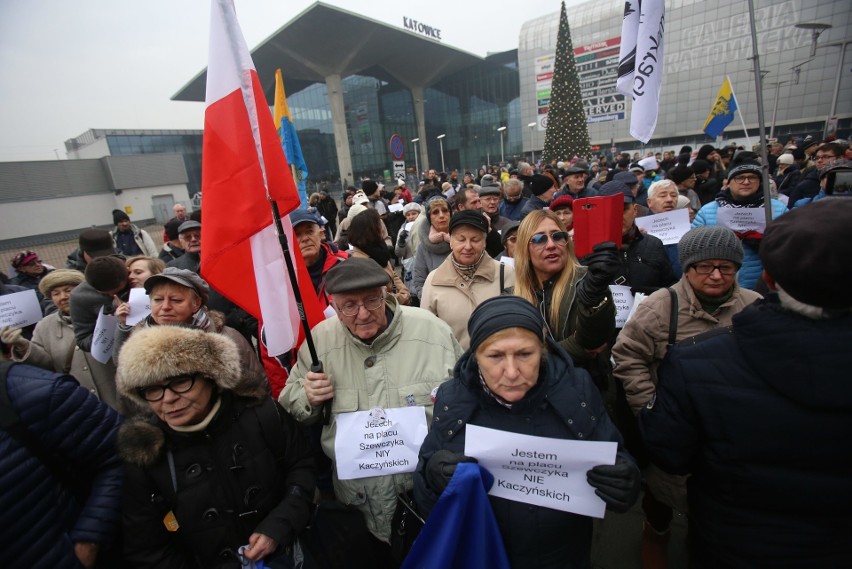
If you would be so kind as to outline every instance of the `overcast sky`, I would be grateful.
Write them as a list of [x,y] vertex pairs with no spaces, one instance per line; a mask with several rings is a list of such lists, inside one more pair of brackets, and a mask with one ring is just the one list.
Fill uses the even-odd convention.
[[[64,142],[92,128],[135,129],[202,129],[204,103],[174,102],[169,98],[207,65],[210,0],[0,0],[0,161],[46,160],[65,157]],[[527,0],[521,3],[504,0],[433,0],[429,2],[406,2],[402,0],[327,0],[329,4],[402,28],[403,15],[441,29],[443,43],[480,55],[516,48],[521,25],[530,19],[559,12],[560,0]],[[310,0],[236,0],[237,14],[250,50],[312,4]],[[568,7],[583,0],[567,0]]]

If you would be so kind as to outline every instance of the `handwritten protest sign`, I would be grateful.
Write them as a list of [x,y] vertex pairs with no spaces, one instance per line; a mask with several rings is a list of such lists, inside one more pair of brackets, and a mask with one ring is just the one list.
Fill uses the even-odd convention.
[[0,296],[0,327],[8,326],[14,328],[21,328],[35,323],[42,319],[42,311],[38,299],[34,290],[23,291]]
[[556,439],[524,435],[467,424],[464,454],[475,458],[496,478],[488,494],[515,501],[600,518],[604,518],[605,504],[595,493],[587,481],[586,472],[594,466],[602,464],[613,465],[615,461],[617,446],[616,442],[600,442]]
[[618,285],[609,285],[611,291],[616,309],[616,328],[623,328],[623,327],[633,309],[634,299],[630,286]]
[[754,208],[743,208],[719,207],[717,211],[717,224],[724,227],[727,227],[737,232],[756,231],[763,233],[766,223],[764,207]]
[[145,319],[151,312],[149,296],[145,292],[145,288],[134,288],[130,291],[128,303],[130,311],[126,319],[126,325],[132,326]]
[[690,227],[689,213],[687,209],[683,208],[652,215],[636,218],[635,222],[638,228],[644,230],[649,234],[659,238],[665,245],[678,243],[684,234],[689,231]]
[[114,336],[117,328],[118,320],[116,316],[105,314],[102,307],[97,319],[93,336],[91,351],[92,356],[100,363],[105,363],[112,357],[114,346]]
[[366,411],[339,414],[336,418],[335,448],[338,478],[344,480],[413,472],[417,464],[420,447],[427,433],[427,426],[425,408],[421,406],[386,409],[376,408]]

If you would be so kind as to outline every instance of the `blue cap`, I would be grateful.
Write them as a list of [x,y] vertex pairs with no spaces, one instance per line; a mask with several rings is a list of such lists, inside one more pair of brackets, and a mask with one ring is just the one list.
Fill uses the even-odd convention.
[[301,208],[295,210],[288,215],[292,226],[294,228],[298,225],[305,222],[310,222],[322,227],[321,220],[313,213]]
[[613,180],[602,185],[598,192],[598,196],[608,196],[620,194],[624,195],[624,203],[627,204],[635,203],[635,198],[629,187],[623,182]]
[[622,171],[624,172],[619,172],[614,175],[613,180],[621,182],[628,185],[634,184],[638,184],[638,179],[634,173],[630,171]]

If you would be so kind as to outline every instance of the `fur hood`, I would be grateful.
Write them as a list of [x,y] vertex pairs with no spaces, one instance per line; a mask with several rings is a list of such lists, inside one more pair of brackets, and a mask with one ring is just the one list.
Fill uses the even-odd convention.
[[191,373],[201,373],[211,378],[220,390],[233,390],[239,386],[242,373],[238,348],[234,341],[222,334],[178,326],[154,326],[136,331],[123,346],[116,377],[119,393],[146,408],[148,403],[136,392],[138,388],[148,386],[176,375]]
[[124,422],[121,426],[117,436],[116,445],[119,457],[126,463],[141,467],[148,467],[154,464],[160,456],[165,445],[165,435],[161,428],[142,418],[138,417]]

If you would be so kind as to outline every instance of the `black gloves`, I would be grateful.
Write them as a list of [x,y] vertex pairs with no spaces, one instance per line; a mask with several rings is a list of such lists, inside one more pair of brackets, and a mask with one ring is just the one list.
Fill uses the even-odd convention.
[[425,475],[428,485],[438,494],[442,493],[447,486],[455,471],[459,462],[469,462],[476,463],[477,459],[447,450],[438,450],[428,461],[425,470]]
[[605,297],[610,285],[622,270],[622,265],[617,246],[611,242],[605,242],[594,246],[592,253],[580,259],[581,264],[585,265],[588,269],[587,275],[578,283],[577,292],[579,302],[588,307],[597,307]]
[[399,234],[397,244],[397,248],[404,248],[407,239],[409,235],[408,231],[407,231],[403,229]]
[[618,458],[615,465],[597,465],[587,472],[587,482],[596,489],[595,493],[607,504],[607,508],[617,513],[625,513],[638,499],[641,487],[641,475],[638,466],[633,462],[622,458]]

